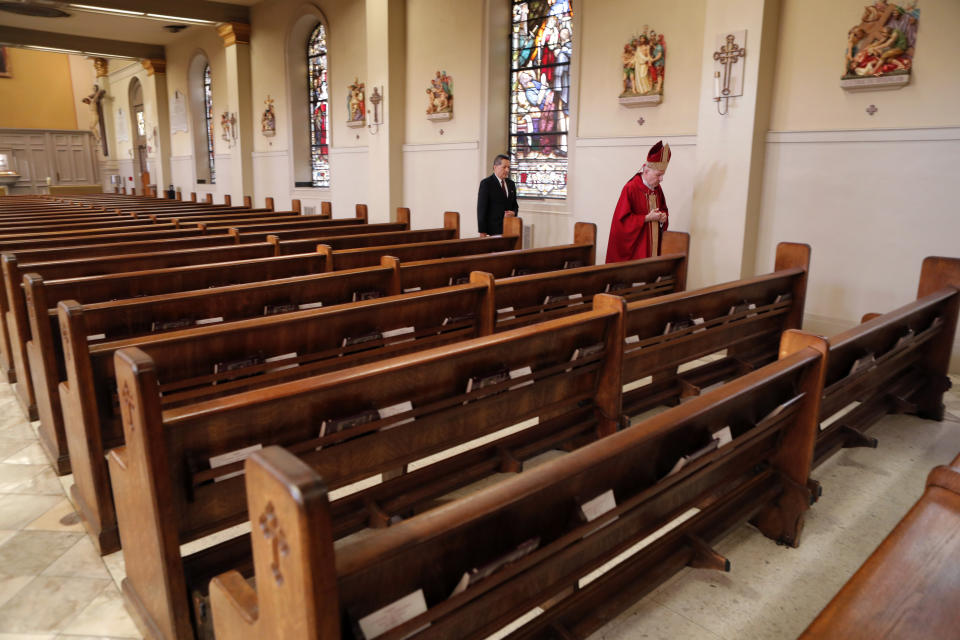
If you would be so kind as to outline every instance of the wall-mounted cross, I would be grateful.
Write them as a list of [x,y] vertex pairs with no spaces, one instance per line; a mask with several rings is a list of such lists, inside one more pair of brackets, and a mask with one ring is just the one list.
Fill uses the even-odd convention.
[[878,113],[878,108],[873,104],[871,104],[864,110],[871,116],[873,116],[877,111]]
[[730,71],[731,66],[737,62],[743,56],[745,56],[745,49],[734,43],[735,37],[733,34],[728,34],[724,45],[717,51],[713,53],[713,59],[720,62],[724,67],[722,96],[728,96],[730,92],[729,85],[731,76]]
[[642,126],[645,122],[645,118],[641,117],[637,120],[638,125]]
[[272,503],[268,503],[263,514],[259,518],[258,524],[265,539],[271,542],[273,558],[271,565],[271,569],[275,580],[279,584],[283,584],[283,577],[280,571],[279,564],[280,555],[286,556],[289,552],[289,547],[286,542],[284,533],[279,527],[278,521]]

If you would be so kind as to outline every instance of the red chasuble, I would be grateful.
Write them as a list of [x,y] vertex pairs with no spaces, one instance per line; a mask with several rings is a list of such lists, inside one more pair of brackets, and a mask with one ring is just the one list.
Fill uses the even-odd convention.
[[[663,192],[659,185],[653,191],[644,184],[639,172],[624,187],[614,213],[607,249],[606,263],[619,262],[651,257],[649,225],[645,221],[645,216],[656,207],[664,213],[668,212]],[[668,228],[669,216],[660,229],[661,235]],[[660,247],[658,243],[656,254],[660,254]],[[655,202],[657,206],[650,207]]]

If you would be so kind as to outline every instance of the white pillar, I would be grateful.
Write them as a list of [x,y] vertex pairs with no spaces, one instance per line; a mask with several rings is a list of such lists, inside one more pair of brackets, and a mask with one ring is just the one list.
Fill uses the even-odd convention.
[[[692,251],[687,287],[694,288],[754,275],[757,229],[759,222],[765,139],[768,128],[774,66],[777,53],[779,0],[707,0],[706,7],[699,115],[697,133],[697,166],[690,227]],[[729,99],[728,115],[720,115],[714,100],[714,53],[717,49],[716,36],[746,29],[746,43],[737,43],[746,50],[743,66],[743,96]]]
[[224,42],[226,60],[228,109],[229,113],[236,114],[237,124],[237,131],[230,150],[230,174],[232,178],[229,184],[218,184],[218,190],[222,193],[229,193],[237,202],[241,202],[243,195],[252,193],[253,187],[252,153],[254,149],[253,140],[253,123],[254,115],[252,107],[251,90],[250,25],[241,23],[224,23],[218,27],[218,32]]
[[[376,134],[369,136],[368,193],[369,222],[383,222],[393,220],[397,207],[403,206],[403,156],[402,147],[405,140],[405,24],[406,4],[404,0],[366,0],[367,85],[366,89],[368,102],[376,87],[382,92],[383,100],[379,107],[381,124]],[[367,115],[368,125],[374,121],[372,105]]]

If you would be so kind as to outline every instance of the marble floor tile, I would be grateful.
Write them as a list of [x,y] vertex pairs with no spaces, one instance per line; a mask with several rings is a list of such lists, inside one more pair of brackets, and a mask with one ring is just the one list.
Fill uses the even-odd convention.
[[93,544],[88,536],[84,535],[71,547],[44,570],[41,575],[49,576],[95,578],[100,579],[112,579],[110,574]]
[[122,638],[138,638],[142,636],[124,608],[122,595],[115,585],[110,584],[98,595],[77,615],[60,628],[60,632],[64,635],[73,636],[77,635],[82,636]]
[[19,529],[42,515],[64,498],[56,496],[43,496],[7,494],[0,496],[0,529]]
[[62,532],[32,531],[20,531],[0,546],[0,575],[12,576],[37,575],[50,565],[75,544],[82,534]]
[[26,440],[34,438],[35,435],[30,425],[21,419],[15,421],[5,422],[0,422],[0,440]]
[[15,634],[0,633],[0,640],[55,640],[57,636],[54,634],[34,634],[30,633],[26,634],[14,633]]
[[36,476],[45,470],[49,470],[49,465],[24,465],[0,463],[0,493],[32,493],[22,490],[29,486]]
[[[39,576],[32,581],[0,608],[0,632],[55,632],[68,620],[74,617],[96,598],[103,589],[112,583],[109,579],[97,580],[48,576]],[[43,606],[36,606],[41,601]]]
[[35,577],[29,574],[28,576],[0,576],[0,607],[15,595],[21,589]]
[[34,465],[45,464],[49,464],[47,456],[39,442],[35,442],[18,451],[14,454],[3,459],[2,462],[9,464],[30,464]]
[[120,587],[122,581],[126,576],[122,550],[100,557],[114,581],[116,586]]
[[[56,474],[50,466],[46,465],[40,473],[32,478],[30,482],[14,491],[13,493],[43,495],[52,495],[63,496],[63,489]],[[13,466],[37,466],[35,465],[10,465]]]
[[36,443],[35,441],[24,439],[20,440],[14,439],[5,439],[0,441],[0,462],[4,462],[7,458],[12,456]]
[[84,527],[80,517],[69,500],[61,496],[59,501],[47,511],[23,528],[30,530],[65,531],[74,532],[85,532]]
[[0,547],[8,540],[17,534],[19,530],[0,530]]

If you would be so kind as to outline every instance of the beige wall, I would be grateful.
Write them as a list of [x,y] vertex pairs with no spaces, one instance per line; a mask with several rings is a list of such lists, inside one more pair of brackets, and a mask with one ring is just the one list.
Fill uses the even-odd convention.
[[[705,0],[677,0],[673,2],[657,2],[653,0],[611,0],[607,2],[583,3],[574,6],[574,10],[582,9],[580,23],[582,33],[574,35],[580,39],[581,72],[580,76],[578,133],[580,137],[605,137],[690,134],[696,132],[705,4]],[[622,90],[622,67],[620,61],[624,45],[646,25],[664,35],[666,44],[666,65],[663,102],[658,106],[639,108],[625,108],[616,101]],[[646,120],[642,127],[636,123],[641,116]]]
[[[228,153],[227,143],[221,139],[221,130],[219,125],[220,113],[227,110],[226,63],[223,42],[214,29],[199,27],[192,33],[188,32],[174,44],[166,47],[167,64],[166,71],[167,93],[170,100],[177,90],[185,96],[189,96],[188,70],[191,61],[195,55],[202,51],[206,55],[211,67],[212,109],[214,124],[214,148],[216,154]],[[177,156],[193,155],[192,132],[176,132],[171,135],[171,155]],[[190,102],[187,98],[188,123],[191,130],[194,125],[189,106]]]
[[[407,0],[406,142],[412,144],[449,143],[479,140],[482,112],[481,95],[483,6],[482,2],[448,2],[444,0]],[[427,98],[426,91],[438,70],[447,72],[453,80],[454,115],[451,121],[433,122],[426,119]]]
[[[770,128],[775,131],[803,131],[905,127],[960,126],[960,74],[957,70],[957,62],[960,58],[960,3],[956,0],[932,0],[920,3],[920,15],[913,74],[909,84],[901,89],[852,93],[839,88],[848,30],[859,23],[866,0],[784,0],[780,32],[780,44]],[[872,117],[864,111],[869,104],[875,104],[879,111]],[[910,3],[899,0],[902,6]]]
[[83,56],[75,55],[68,55],[68,60],[77,126],[78,129],[86,130],[89,126],[90,114],[89,106],[81,101],[92,92],[93,86],[96,82],[95,72],[92,61]]
[[[252,32],[251,39],[252,89],[253,111],[255,115],[254,130],[254,152],[287,150],[289,146],[290,131],[288,77],[286,54],[290,29],[299,18],[319,9],[327,21],[330,116],[330,141],[333,146],[360,146],[366,144],[366,131],[346,127],[348,86],[356,78],[365,83],[366,71],[364,1],[329,0],[307,4],[299,0],[281,0],[273,2],[262,2],[251,9]],[[277,135],[271,139],[260,135],[260,118],[265,107],[264,102],[268,94],[275,100],[274,108],[277,115]],[[306,85],[307,78],[290,78]],[[301,45],[306,56],[306,40]]]
[[0,78],[0,127],[9,128],[78,129],[73,86],[68,56],[64,54],[7,47],[7,59],[13,78]]

